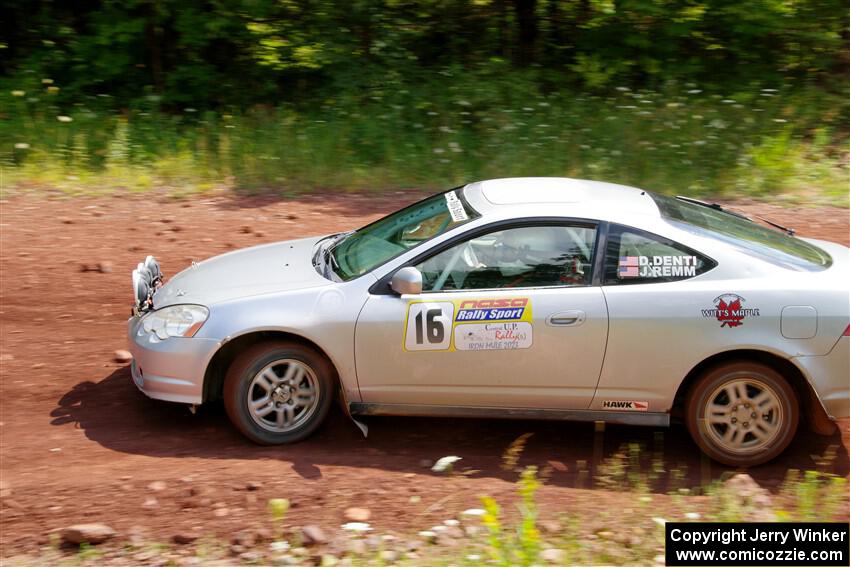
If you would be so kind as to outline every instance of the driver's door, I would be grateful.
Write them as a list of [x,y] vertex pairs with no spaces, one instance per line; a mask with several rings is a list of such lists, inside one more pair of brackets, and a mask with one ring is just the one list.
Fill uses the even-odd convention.
[[606,305],[600,287],[591,285],[596,233],[595,225],[551,222],[480,232],[471,238],[414,262],[423,275],[423,293],[413,295],[371,294],[358,318],[355,339],[356,370],[363,403],[529,408],[584,409],[590,405],[599,377],[604,355],[608,321]]

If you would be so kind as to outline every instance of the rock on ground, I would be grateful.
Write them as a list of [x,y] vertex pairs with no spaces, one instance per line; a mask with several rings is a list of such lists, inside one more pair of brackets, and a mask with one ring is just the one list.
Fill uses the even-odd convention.
[[91,544],[99,544],[115,536],[116,532],[111,527],[104,524],[96,523],[90,524],[78,524],[67,527],[61,530],[60,535],[63,542],[75,545],[79,545],[84,543]]
[[322,544],[328,542],[327,537],[322,529],[315,525],[309,525],[302,528],[302,534],[305,546]]
[[365,508],[356,507],[352,507],[345,510],[344,514],[345,518],[351,521],[356,522],[366,522],[370,519],[371,515],[371,511]]
[[114,358],[115,362],[122,363],[126,363],[131,361],[133,357],[129,351],[125,350],[116,350],[114,353]]
[[563,550],[555,548],[548,548],[541,551],[540,556],[541,559],[549,563],[559,564],[563,564],[565,557],[565,553]]

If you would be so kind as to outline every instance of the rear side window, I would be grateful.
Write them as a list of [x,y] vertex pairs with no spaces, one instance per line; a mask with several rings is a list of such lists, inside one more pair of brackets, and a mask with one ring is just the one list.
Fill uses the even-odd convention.
[[658,283],[678,281],[697,276],[713,268],[717,264],[713,260],[669,239],[643,231],[618,225],[611,225],[609,230],[606,251],[604,281],[605,285],[623,285],[642,283]]
[[764,227],[744,218],[706,206],[702,206],[662,195],[650,193],[664,218],[679,228],[733,245],[744,253],[786,268],[802,271],[816,271],[828,268],[833,261],[828,253],[814,245],[774,229]]

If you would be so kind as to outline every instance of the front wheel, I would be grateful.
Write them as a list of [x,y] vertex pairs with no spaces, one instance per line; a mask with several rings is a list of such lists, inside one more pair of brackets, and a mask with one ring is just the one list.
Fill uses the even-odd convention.
[[760,363],[736,362],[721,365],[709,371],[690,389],[686,405],[686,423],[691,436],[703,452],[713,459],[730,466],[755,466],[769,461],[785,450],[796,432],[799,416],[797,399],[792,388],[780,374],[771,368]]
[[254,345],[238,356],[227,371],[224,384],[224,402],[227,413],[231,421],[238,430],[254,442],[265,445],[292,443],[304,439],[316,430],[327,415],[333,396],[333,371],[331,365],[322,355],[300,344],[287,342],[270,342]]

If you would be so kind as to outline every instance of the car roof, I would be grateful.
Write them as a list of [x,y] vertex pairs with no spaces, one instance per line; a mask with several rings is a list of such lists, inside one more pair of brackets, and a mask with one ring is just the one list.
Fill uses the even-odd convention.
[[565,209],[581,209],[583,213],[593,213],[603,219],[612,209],[626,210],[631,214],[640,214],[660,217],[660,212],[656,204],[646,191],[636,188],[617,184],[568,178],[546,177],[518,177],[480,181],[468,184],[463,189],[465,198],[481,214],[500,212],[506,207],[514,207],[526,205],[546,205],[542,209],[550,210],[554,214],[559,214]]

